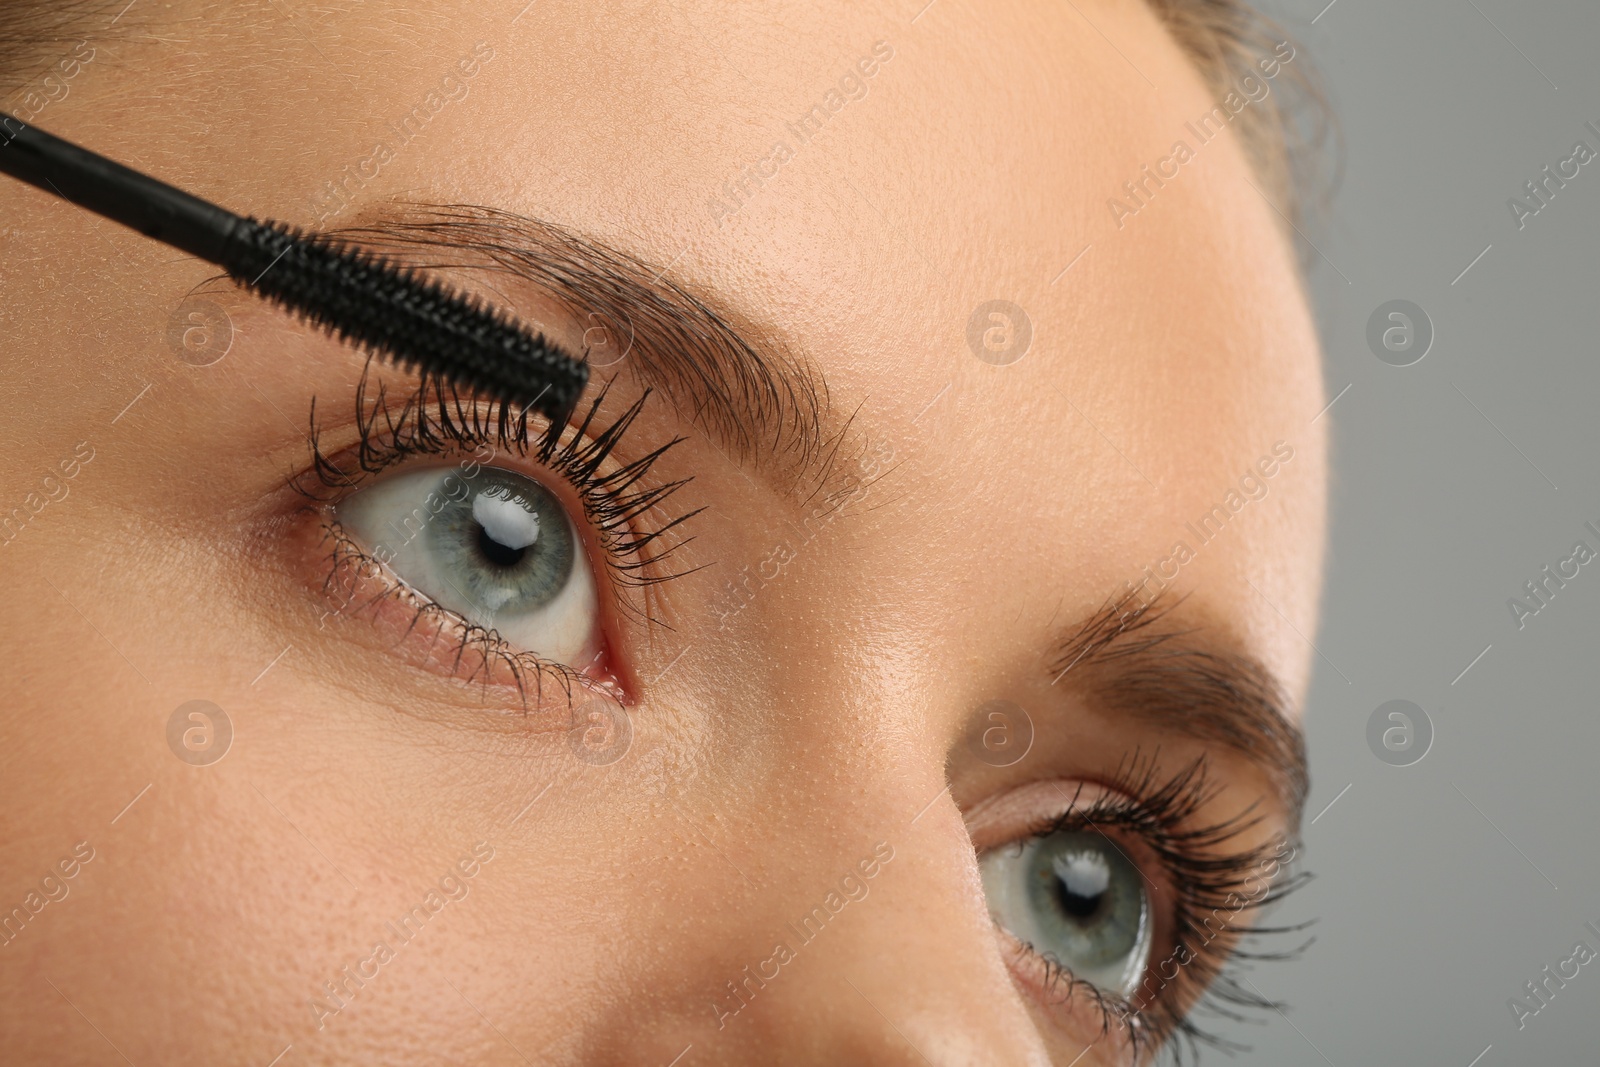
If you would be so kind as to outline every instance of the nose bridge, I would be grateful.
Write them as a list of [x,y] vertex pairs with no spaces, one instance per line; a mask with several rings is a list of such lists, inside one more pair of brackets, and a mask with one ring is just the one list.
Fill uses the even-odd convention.
[[888,794],[879,766],[877,784],[843,788],[854,795],[832,797],[832,816],[805,818],[830,799],[813,793],[776,802],[808,809],[780,822],[786,829],[741,850],[755,872],[767,875],[758,886],[730,879],[716,947],[701,945],[688,976],[694,989],[672,1010],[705,1026],[694,1042],[694,1062],[809,1064],[1043,1064],[1049,1062],[1025,1006],[1009,977],[982,895],[971,846],[959,813],[935,775],[928,775],[929,804],[907,804],[903,786],[891,795],[862,796],[863,791]]

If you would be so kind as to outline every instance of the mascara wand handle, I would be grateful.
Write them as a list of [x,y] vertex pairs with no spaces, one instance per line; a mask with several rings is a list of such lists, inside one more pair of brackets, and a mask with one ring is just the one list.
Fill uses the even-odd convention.
[[0,171],[213,264],[224,265],[228,245],[242,220],[231,212],[0,112]]
[[220,267],[246,289],[335,334],[355,348],[381,356],[402,368],[546,414],[556,426],[563,426],[587,383],[588,367],[512,319],[383,257],[280,223],[247,219],[0,112],[0,171]]

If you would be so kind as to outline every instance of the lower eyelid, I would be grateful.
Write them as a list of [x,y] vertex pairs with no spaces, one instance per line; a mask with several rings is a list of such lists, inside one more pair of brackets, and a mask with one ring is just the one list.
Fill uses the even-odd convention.
[[1035,1002],[1063,1035],[1099,1052],[1099,1056],[1085,1056],[1083,1063],[1133,1063],[1136,1048],[1135,1037],[1129,1022],[1126,1002],[1104,994],[1089,984],[1072,978],[1069,972],[1053,969],[1042,956],[1001,927],[996,926],[1002,952],[1014,979]]
[[524,711],[549,707],[569,709],[580,690],[606,688],[571,668],[510,648],[500,638],[414,591],[357,543],[326,508],[310,509],[294,553],[300,560],[299,569],[311,573],[318,608],[316,630],[342,629],[359,642],[401,657],[406,664],[458,682],[467,681],[496,703]]

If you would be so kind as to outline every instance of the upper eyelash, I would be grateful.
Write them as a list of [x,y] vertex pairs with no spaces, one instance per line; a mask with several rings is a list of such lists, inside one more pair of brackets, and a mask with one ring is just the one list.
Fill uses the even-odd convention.
[[[1267,1009],[1282,1007],[1241,986],[1224,968],[1227,961],[1193,943],[1207,913],[1260,911],[1308,882],[1310,874],[1301,870],[1274,884],[1266,894],[1236,910],[1226,902],[1247,875],[1273,856],[1272,844],[1217,854],[1229,841],[1261,822],[1254,805],[1219,823],[1191,827],[1192,818],[1217,792],[1207,781],[1203,756],[1157,785],[1155,757],[1143,760],[1137,750],[1105,784],[1113,789],[1082,809],[1076,795],[1065,813],[1032,831],[1039,837],[1067,830],[1122,830],[1136,836],[1158,859],[1176,887],[1171,953],[1183,948],[1192,959],[1171,982],[1180,991],[1139,1005],[1080,980],[1054,960],[1041,955],[1051,982],[1066,985],[1066,996],[1087,995],[1100,1007],[1106,1032],[1118,1014],[1127,1022],[1135,1059],[1159,1045],[1180,1064],[1197,1060],[1200,1045],[1236,1052],[1244,1047],[1199,1028],[1190,1016],[1200,1009],[1238,1021],[1240,1008]],[[528,409],[476,397],[437,377],[424,375],[417,389],[395,409],[381,380],[369,404],[370,362],[356,390],[359,474],[344,472],[322,449],[314,399],[311,414],[311,469],[293,483],[306,496],[322,503],[414,455],[438,455],[470,451],[487,445],[533,459],[561,474],[582,498],[585,512],[606,550],[608,567],[622,583],[645,588],[697,570],[652,574],[653,567],[693,537],[679,539],[652,554],[650,546],[704,509],[696,508],[640,534],[632,520],[662,504],[691,478],[639,488],[655,461],[684,439],[678,437],[602,476],[599,471],[643,408],[648,390],[604,429],[593,430],[610,383],[597,392],[570,436],[563,425],[530,426]],[[521,691],[525,655],[509,651],[497,635],[456,616],[466,635],[460,645],[510,662]],[[1231,952],[1229,958],[1261,961],[1294,958],[1310,941],[1282,953]],[[1254,927],[1237,933],[1242,940],[1302,931],[1305,923],[1283,927]],[[1180,1014],[1181,990],[1204,987],[1206,998]],[[336,534],[336,543],[349,558],[362,555],[348,535]],[[557,667],[569,696],[574,683],[569,670],[539,661],[540,668]]]
[[[1240,1009],[1281,1010],[1282,1006],[1246,988],[1225,968],[1230,960],[1268,961],[1294,959],[1310,945],[1310,939],[1281,953],[1232,951],[1225,958],[1207,946],[1215,936],[1205,937],[1205,918],[1219,913],[1250,914],[1275,904],[1310,880],[1310,872],[1298,871],[1273,881],[1267,892],[1239,907],[1230,901],[1230,894],[1238,896],[1249,875],[1280,856],[1284,845],[1297,848],[1296,841],[1272,841],[1249,848],[1226,850],[1227,843],[1263,821],[1254,804],[1220,822],[1193,825],[1194,816],[1219,792],[1207,779],[1205,757],[1200,757],[1159,782],[1155,754],[1145,758],[1136,750],[1105,784],[1111,788],[1085,807],[1076,805],[1087,786],[1080,786],[1066,812],[1034,829],[1038,838],[1064,831],[1091,831],[1116,842],[1107,830],[1121,830],[1134,836],[1157,857],[1176,889],[1169,961],[1183,950],[1190,960],[1145,1003],[1133,1003],[1152,984],[1148,975],[1129,998],[1109,993],[1077,977],[1056,961],[1029,947],[1044,962],[1049,982],[1065,985],[1065,999],[1082,993],[1102,1011],[1102,1032],[1109,1032],[1117,1015],[1127,1024],[1136,1063],[1148,1051],[1162,1046],[1175,1064],[1198,1062],[1200,1045],[1226,1052],[1244,1051],[1246,1047],[1200,1028],[1191,1017],[1197,1010],[1241,1022]],[[1241,942],[1300,932],[1311,922],[1279,927],[1253,927],[1232,932]],[[1204,990],[1204,997],[1185,1012],[1179,1009],[1187,990]]]
[[[698,570],[663,572],[659,564],[693,537],[681,537],[656,548],[660,541],[705,508],[693,509],[640,532],[635,526],[636,518],[658,507],[692,479],[684,478],[652,486],[641,484],[657,461],[685,438],[678,437],[606,473],[600,472],[651,396],[648,389],[608,425],[599,428],[599,412],[610,388],[609,381],[597,391],[582,413],[567,424],[549,423],[542,431],[529,421],[530,409],[498,400],[486,400],[437,376],[424,374],[417,388],[396,406],[381,381],[369,389],[372,366],[369,360],[355,392],[358,473],[347,473],[323,451],[314,398],[310,418],[311,468],[293,483],[302,494],[322,503],[357,486],[364,480],[414,455],[440,455],[471,451],[486,446],[533,459],[559,474],[579,494],[585,514],[605,550],[608,569],[620,584],[642,589]],[[666,625],[643,609],[623,599],[623,607],[658,625]]]

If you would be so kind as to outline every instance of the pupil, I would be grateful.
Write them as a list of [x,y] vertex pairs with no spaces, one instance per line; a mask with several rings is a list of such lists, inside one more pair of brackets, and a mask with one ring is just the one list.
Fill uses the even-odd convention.
[[491,564],[504,568],[513,567],[521,561],[526,553],[527,548],[513,548],[495,541],[483,526],[479,524],[477,532],[478,547],[485,559]]
[[1097,893],[1087,895],[1079,894],[1063,882],[1058,881],[1057,900],[1065,914],[1075,919],[1084,920],[1091,918],[1100,910],[1105,894]]

